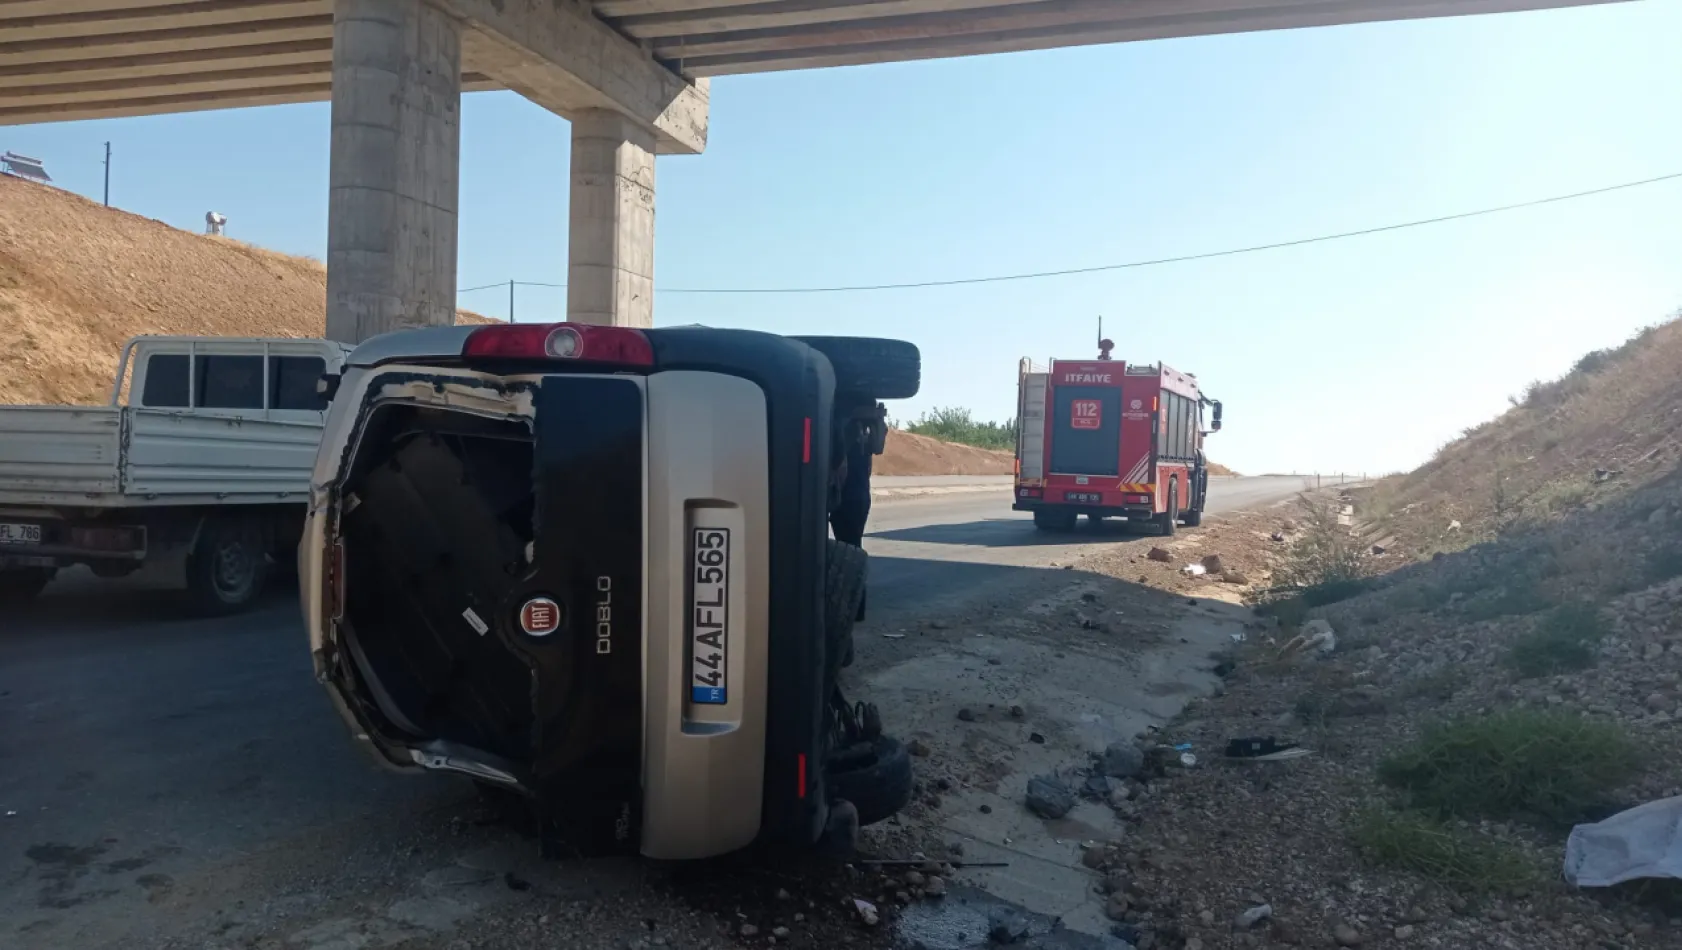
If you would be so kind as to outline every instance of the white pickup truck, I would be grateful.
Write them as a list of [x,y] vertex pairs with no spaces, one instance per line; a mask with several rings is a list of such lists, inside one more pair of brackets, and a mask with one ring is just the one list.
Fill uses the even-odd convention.
[[325,374],[338,374],[349,348],[326,340],[143,336],[130,340],[122,350],[108,406],[0,406],[0,604],[29,600],[41,592],[61,567],[86,563],[100,577],[121,577],[146,566],[178,577],[198,613],[222,614],[240,611],[259,597],[272,564],[293,565],[328,398],[317,385]]

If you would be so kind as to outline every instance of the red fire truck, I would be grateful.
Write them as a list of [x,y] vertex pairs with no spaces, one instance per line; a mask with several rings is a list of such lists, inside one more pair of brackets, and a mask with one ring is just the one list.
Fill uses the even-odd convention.
[[1046,370],[1025,359],[1019,366],[1018,435],[1014,510],[1033,512],[1035,525],[1042,530],[1070,530],[1082,513],[1094,521],[1110,516],[1155,525],[1161,534],[1172,535],[1178,525],[1199,525],[1207,494],[1207,471],[1203,448],[1205,406],[1210,409],[1208,432],[1221,429],[1221,403],[1203,396],[1196,377],[1158,364],[1127,363],[1109,358],[1111,342],[1103,339],[1098,360],[1053,360]]

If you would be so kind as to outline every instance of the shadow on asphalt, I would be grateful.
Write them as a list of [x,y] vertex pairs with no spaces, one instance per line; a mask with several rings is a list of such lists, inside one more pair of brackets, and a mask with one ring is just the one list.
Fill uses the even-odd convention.
[[284,611],[298,612],[299,592],[294,577],[272,577],[260,601],[246,612],[232,617],[200,617],[191,611],[181,590],[72,575],[54,582],[39,598],[27,604],[8,608],[4,624],[7,637],[109,631],[114,627],[133,628],[189,623],[193,626],[240,623],[242,618],[270,617]]
[[[962,523],[923,526],[874,532],[865,535],[870,539],[996,548],[1009,547],[1048,547],[1085,544],[1103,544],[1156,537],[1154,527],[1135,526],[1123,521],[1110,520],[1094,523],[1084,519],[1071,531],[1044,531],[1034,528],[1030,522],[1014,518],[994,518]],[[1001,530],[1004,525],[1014,526],[1019,530]]]

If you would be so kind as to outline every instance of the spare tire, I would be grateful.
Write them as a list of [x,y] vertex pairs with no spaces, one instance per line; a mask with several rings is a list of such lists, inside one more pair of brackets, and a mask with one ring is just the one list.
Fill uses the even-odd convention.
[[904,745],[891,737],[881,736],[833,754],[827,761],[825,780],[829,799],[849,802],[857,809],[859,824],[865,826],[885,820],[902,810],[911,800],[913,771],[909,755]]
[[900,399],[914,397],[920,389],[920,354],[916,345],[905,341],[882,338],[854,337],[800,336],[794,338],[818,351],[829,359],[835,374],[837,392],[861,395],[876,399]]

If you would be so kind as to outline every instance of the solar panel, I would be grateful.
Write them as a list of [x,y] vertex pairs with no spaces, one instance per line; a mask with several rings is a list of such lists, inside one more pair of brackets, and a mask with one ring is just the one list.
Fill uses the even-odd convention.
[[0,171],[19,177],[50,183],[52,180],[43,167],[42,160],[19,155],[9,151],[0,155]]

